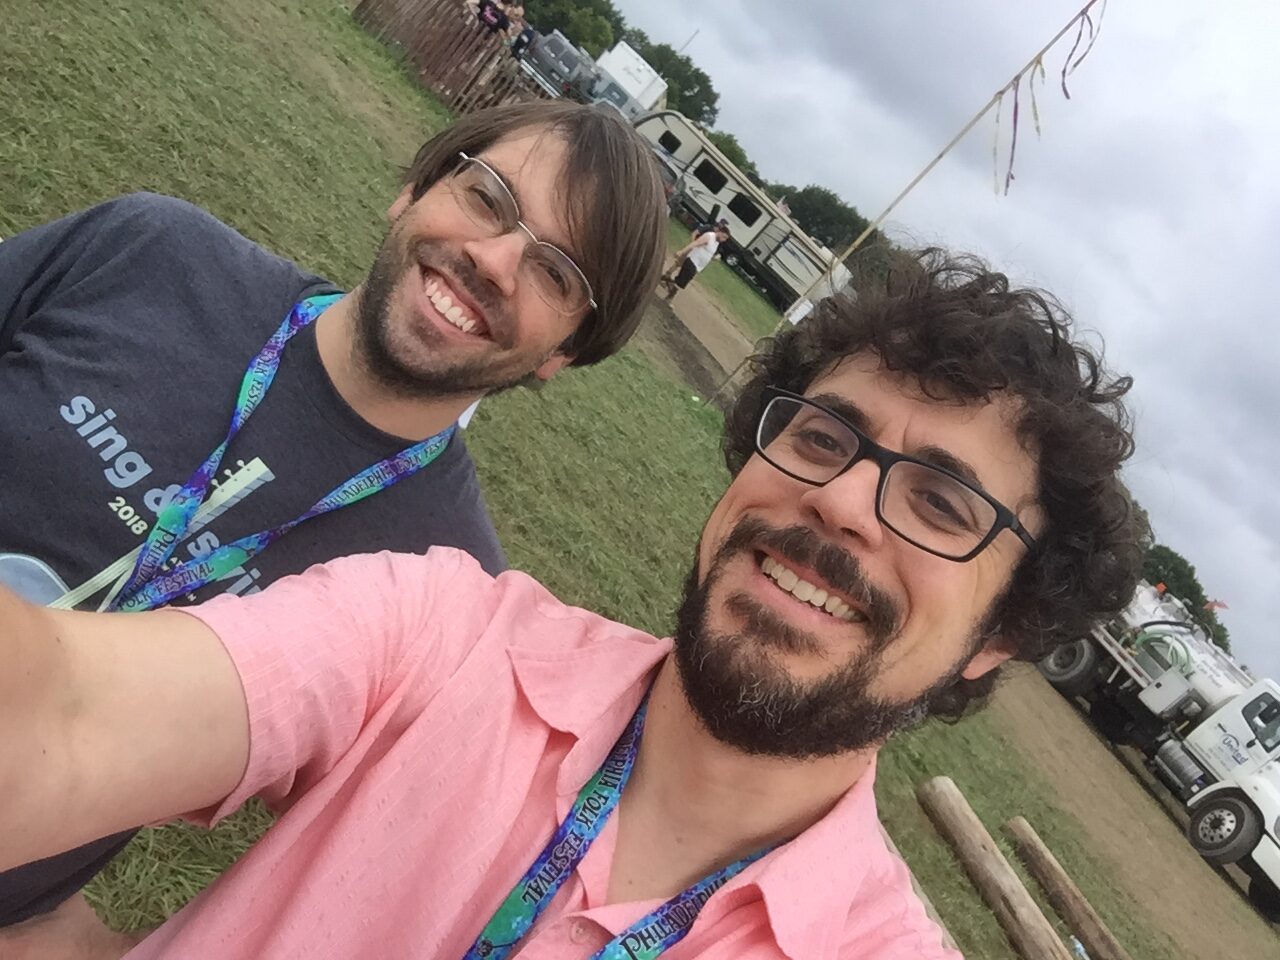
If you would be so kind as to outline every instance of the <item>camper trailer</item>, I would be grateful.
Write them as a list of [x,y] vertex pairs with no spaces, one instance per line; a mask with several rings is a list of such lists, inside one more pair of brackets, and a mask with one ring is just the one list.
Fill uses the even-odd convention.
[[661,162],[666,166],[677,206],[687,212],[692,221],[708,223],[723,219],[729,224],[731,242],[721,247],[724,260],[748,276],[782,310],[804,295],[814,300],[846,287],[851,275],[830,251],[805,233],[786,213],[713,145],[695,124],[676,111],[660,110],[636,120],[636,128],[651,144]]

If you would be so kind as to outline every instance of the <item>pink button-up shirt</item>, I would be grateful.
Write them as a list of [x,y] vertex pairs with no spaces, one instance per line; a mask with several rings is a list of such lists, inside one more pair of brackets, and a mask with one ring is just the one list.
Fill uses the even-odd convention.
[[[436,547],[426,556],[384,554],[336,560],[244,600],[226,596],[190,611],[214,629],[235,661],[248,699],[251,755],[242,782],[224,803],[191,819],[214,822],[256,795],[283,814],[267,836],[207,890],[128,955],[129,960],[460,959],[544,845],[628,722],[669,649],[670,643],[561,602],[519,572],[492,578],[464,553]],[[887,851],[878,831],[870,772],[819,823],[739,874],[708,901],[687,937],[664,955],[664,960],[826,960],[955,960],[913,894],[905,866]],[[659,903],[605,903],[617,825],[611,822],[520,948],[519,960],[584,960]]]

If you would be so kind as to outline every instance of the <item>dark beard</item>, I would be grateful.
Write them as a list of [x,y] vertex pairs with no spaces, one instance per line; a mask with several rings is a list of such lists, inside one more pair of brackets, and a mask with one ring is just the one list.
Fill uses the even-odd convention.
[[[882,655],[898,633],[898,615],[892,600],[867,582],[856,559],[802,527],[778,531],[748,517],[738,524],[712,560],[708,573],[700,585],[696,561],[685,583],[675,631],[674,656],[684,693],[693,710],[715,739],[749,754],[803,760],[866,749],[884,742],[892,734],[925,720],[934,696],[952,685],[981,642],[975,638],[963,658],[919,696],[901,702],[876,698],[869,690],[879,673]],[[725,606],[745,624],[739,635],[714,633],[707,624],[708,598],[730,559],[763,544],[793,561],[813,567],[829,582],[865,604],[870,644],[862,653],[821,680],[802,682],[790,677],[771,651],[805,652],[816,648],[817,640],[791,626],[746,594],[732,594]]]
[[495,368],[495,362],[490,359],[458,361],[438,369],[416,367],[393,346],[389,305],[397,284],[410,275],[410,269],[417,263],[429,263],[446,266],[453,277],[467,289],[487,316],[495,316],[502,308],[476,275],[475,267],[465,258],[453,256],[439,244],[421,240],[409,251],[402,250],[393,227],[384,239],[369,274],[359,290],[355,305],[355,349],[357,362],[381,385],[404,397],[433,399],[438,397],[480,393],[494,394],[518,385],[531,374],[527,369],[516,373]]

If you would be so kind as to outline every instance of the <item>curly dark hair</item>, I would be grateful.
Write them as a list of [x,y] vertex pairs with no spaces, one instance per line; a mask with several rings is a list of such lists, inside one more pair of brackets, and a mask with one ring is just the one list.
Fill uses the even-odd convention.
[[[839,296],[819,302],[812,316],[769,341],[751,361],[753,374],[727,415],[724,451],[729,471],[735,475],[754,452],[755,427],[765,388],[770,385],[801,393],[841,359],[869,351],[889,370],[916,377],[925,395],[941,402],[977,402],[1006,391],[1020,402],[1017,437],[1038,462],[1038,502],[1047,519],[1036,550],[1028,552],[989,615],[984,636],[1001,636],[1022,660],[1039,660],[1059,645],[1086,634],[1095,623],[1116,615],[1131,598],[1140,574],[1139,522],[1118,470],[1134,449],[1130,419],[1121,399],[1133,385],[1130,377],[1109,375],[1099,353],[1072,337],[1072,319],[1052,296],[1040,290],[1011,287],[1008,278],[976,258],[932,248],[913,253],[897,252],[876,278],[857,284],[857,297]],[[976,680],[959,679],[931,701],[930,715],[953,720],[992,691],[997,671]]]

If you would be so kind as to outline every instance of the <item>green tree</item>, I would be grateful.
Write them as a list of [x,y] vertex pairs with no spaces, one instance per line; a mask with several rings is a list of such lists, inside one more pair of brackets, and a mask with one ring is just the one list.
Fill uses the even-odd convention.
[[865,229],[869,222],[830,189],[812,184],[800,189],[781,184],[772,184],[771,191],[776,198],[785,199],[793,218],[808,233],[820,242],[837,251],[846,245]]
[[667,106],[706,128],[714,124],[719,110],[719,94],[712,85],[712,79],[691,60],[668,44],[651,44],[643,31],[628,28],[620,36],[650,64],[667,83]]
[[[597,18],[607,23],[610,30],[610,45],[615,37],[621,36],[626,27],[624,19],[610,0],[526,0],[524,7],[527,21],[545,34],[557,29],[576,42],[585,44],[573,31],[576,18],[580,17],[584,23],[592,23]],[[589,29],[598,30],[594,25]]]
[[1166,545],[1155,543],[1146,553],[1143,566],[1143,577],[1152,584],[1163,583],[1170,593],[1184,602],[1194,617],[1206,630],[1216,644],[1225,650],[1230,650],[1229,634],[1214,610],[1205,609],[1208,599],[1198,579],[1194,566],[1182,555]]
[[614,31],[607,19],[600,15],[589,10],[581,9],[573,12],[564,31],[565,35],[587,50],[593,58],[597,58],[614,44]]
[[746,174],[752,181],[757,183],[761,182],[757,168],[747,155],[744,149],[733,134],[722,131],[708,130],[705,135],[731,162]]

